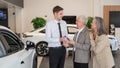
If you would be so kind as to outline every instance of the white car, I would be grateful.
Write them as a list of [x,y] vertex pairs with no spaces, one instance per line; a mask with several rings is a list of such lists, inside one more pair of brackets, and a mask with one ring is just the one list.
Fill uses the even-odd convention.
[[108,35],[111,47],[112,53],[115,54],[118,52],[119,48],[119,44],[118,40],[115,36],[111,35]]
[[[31,31],[32,32],[27,32],[23,34],[23,41],[25,42],[29,40],[30,41],[34,42],[36,45],[36,52],[39,56],[43,56],[48,54],[49,49],[48,48],[48,44],[45,38],[45,27],[35,30]],[[77,29],[76,25],[72,25],[68,24],[67,27],[68,31],[68,35],[70,39],[73,39],[75,32],[76,34]],[[119,48],[120,47],[116,44],[117,42],[116,43],[114,39],[116,38],[112,39],[114,38],[109,35],[108,36],[110,40],[111,46],[112,51],[117,51]],[[73,47],[72,46],[66,49],[70,50],[69,51],[73,50]],[[114,44],[115,42],[115,46]]]
[[35,50],[35,44],[33,42],[27,41],[25,45],[23,43],[15,33],[9,29],[5,27],[1,26],[0,27],[0,68],[37,68],[37,56]]
[[[23,41],[25,41],[25,42],[29,40],[30,41],[34,42],[36,45],[36,53],[41,56],[47,55],[49,50],[48,49],[48,44],[45,38],[45,27],[38,29],[33,31],[24,33],[23,36]],[[73,39],[73,37],[77,30],[76,25],[72,25],[68,24],[67,27],[68,31],[68,35],[70,39]],[[74,49],[71,47],[68,48],[69,51]]]

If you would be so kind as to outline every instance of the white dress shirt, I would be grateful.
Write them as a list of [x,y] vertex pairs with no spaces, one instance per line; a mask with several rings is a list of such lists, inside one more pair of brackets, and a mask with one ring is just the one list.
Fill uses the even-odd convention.
[[46,39],[48,43],[48,47],[57,47],[62,46],[60,42],[60,37],[58,24],[59,22],[61,27],[62,36],[64,36],[68,37],[67,27],[66,22],[62,20],[58,21],[57,20],[53,20],[46,23]]

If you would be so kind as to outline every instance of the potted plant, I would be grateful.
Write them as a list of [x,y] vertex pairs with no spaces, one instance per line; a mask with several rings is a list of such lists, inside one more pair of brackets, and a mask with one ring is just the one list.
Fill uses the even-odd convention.
[[88,20],[86,26],[89,28],[87,29],[91,29],[91,24],[93,20],[93,17],[88,17]]
[[93,32],[91,22],[92,24],[93,18],[94,17],[88,17],[88,20],[86,25],[89,31],[89,32]]
[[40,17],[35,17],[37,18],[32,19],[31,23],[33,23],[34,30],[35,29],[37,29],[45,26],[46,22],[46,20],[44,18]]

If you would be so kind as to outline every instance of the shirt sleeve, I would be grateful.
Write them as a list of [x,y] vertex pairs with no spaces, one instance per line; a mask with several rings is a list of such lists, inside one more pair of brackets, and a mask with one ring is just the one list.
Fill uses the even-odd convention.
[[68,42],[70,39],[68,35],[67,25],[65,21],[65,34],[67,38]]
[[52,29],[50,28],[54,28],[50,25],[53,25],[48,22],[46,25],[46,39],[48,43],[59,43],[60,41],[60,39],[58,38],[53,38],[52,35]]
[[[65,21],[64,23],[66,24],[64,24],[65,26],[64,30],[65,28],[65,36],[68,38],[67,40],[70,41],[68,40],[69,38],[70,39],[68,35],[67,25]],[[66,52],[70,51],[68,50],[70,49],[66,48]]]

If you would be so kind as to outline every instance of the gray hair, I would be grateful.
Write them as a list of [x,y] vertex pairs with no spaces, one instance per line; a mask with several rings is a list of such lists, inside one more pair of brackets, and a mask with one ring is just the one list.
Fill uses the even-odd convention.
[[88,20],[86,16],[82,15],[81,15],[77,17],[79,18],[78,19],[86,25]]
[[105,34],[106,36],[108,34],[107,29],[106,29],[104,20],[100,17],[95,17],[96,21],[97,30],[98,34],[98,36]]

